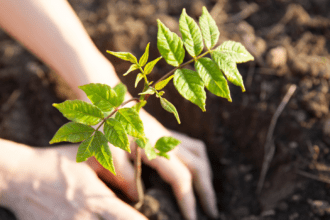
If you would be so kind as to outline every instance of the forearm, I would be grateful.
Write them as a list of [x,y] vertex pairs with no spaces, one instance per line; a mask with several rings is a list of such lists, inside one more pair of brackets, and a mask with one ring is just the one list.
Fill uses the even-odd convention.
[[0,2],[0,27],[4,28],[6,31],[18,40],[63,77],[80,97],[83,92],[77,88],[77,86],[93,82],[108,83],[111,87],[118,83],[119,79],[115,73],[114,68],[98,50],[93,43],[76,15],[66,0],[58,0],[54,1],[44,0],[4,0]]

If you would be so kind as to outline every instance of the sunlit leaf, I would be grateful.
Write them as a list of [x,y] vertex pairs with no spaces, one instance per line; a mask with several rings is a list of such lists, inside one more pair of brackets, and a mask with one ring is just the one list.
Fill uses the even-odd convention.
[[202,79],[207,89],[212,93],[218,96],[223,97],[227,99],[231,102],[232,101],[228,84],[226,79],[223,75],[222,71],[219,68],[216,63],[210,59],[205,57],[195,61],[195,67],[199,75]]
[[117,102],[115,106],[117,107],[121,105],[125,99],[126,91],[127,93],[127,88],[124,84],[120,83],[118,84],[112,89],[116,92],[117,96]]
[[167,63],[173,66],[179,66],[183,61],[185,55],[185,51],[183,47],[183,43],[180,37],[176,35],[173,31],[172,33],[158,18],[158,28],[157,43],[158,49],[160,53]]
[[128,75],[129,73],[140,68],[138,66],[137,64],[132,64],[130,67],[123,75],[124,76]]
[[202,80],[199,76],[197,72],[187,69],[177,69],[174,74],[174,77],[173,82],[175,87],[182,96],[186,99],[197,105],[204,111],[206,111],[205,106],[206,97],[206,93],[204,89],[204,84]]
[[157,154],[154,147],[151,145],[148,138],[140,138],[135,140],[139,147],[140,147],[145,150],[145,153],[149,161],[150,160],[155,159],[157,156]]
[[135,88],[136,88],[138,84],[144,77],[142,73],[139,73],[136,78],[135,84]]
[[141,93],[138,94],[141,95],[145,95],[150,94],[148,95],[153,95],[155,92],[154,88],[150,87],[147,87],[149,88],[145,91]]
[[107,113],[113,110],[113,109],[116,105],[118,101],[117,93],[109,86],[105,84],[95,83],[92,83],[81,86],[78,87],[85,92],[87,96],[95,106],[97,106],[102,112]]
[[107,50],[106,52],[115,56],[123,60],[128,61],[129,61],[134,64],[137,64],[137,60],[135,56],[132,54],[128,52],[115,52]]
[[205,44],[205,45],[208,49],[212,49],[216,44],[218,41],[220,34],[219,30],[216,24],[216,23],[207,10],[205,6],[203,6],[202,13],[202,14],[200,17],[199,22],[201,29],[202,34]]
[[162,107],[167,111],[174,114],[174,115],[177,120],[178,124],[181,124],[178,113],[174,105],[167,100],[167,99],[160,97],[160,102]]
[[144,69],[145,76],[146,74],[147,76],[150,72],[151,74],[151,72],[156,64],[162,57],[159,57],[154,60],[147,63]]
[[137,138],[144,137],[144,130],[142,121],[140,118],[138,113],[132,108],[122,108],[118,110],[115,116],[115,119],[119,121],[123,126],[128,134],[132,136]]
[[254,60],[254,58],[246,49],[242,44],[237,42],[231,41],[224,41],[220,46],[216,48],[216,51],[222,52],[226,54],[230,59],[237,63],[241,63]]
[[161,152],[166,153],[172,150],[178,145],[182,142],[172,137],[168,136],[169,137],[162,137],[158,139],[155,145],[155,148]]
[[87,125],[95,125],[99,123],[103,118],[103,114],[101,110],[95,106],[89,103],[79,100],[68,100],[62,103],[54,103],[53,106],[57,108],[63,115],[66,118],[75,122]]
[[97,160],[103,167],[107,169],[115,175],[116,175],[115,169],[114,167],[112,155],[106,138],[104,136],[101,131],[96,131],[94,135],[83,142],[80,145],[78,149],[76,160],[77,162],[81,162],[85,161],[90,157],[94,156]]
[[180,17],[179,24],[180,32],[181,32],[184,45],[189,54],[194,57],[198,56],[202,51],[204,46],[201,32],[197,24],[194,20],[194,19],[187,15],[185,10],[184,8]]
[[160,90],[164,88],[170,81],[174,76],[175,75],[172,75],[167,78],[159,82],[155,85],[155,89],[158,90]]
[[82,124],[73,122],[69,122],[65,124],[64,124],[56,133],[49,143],[51,144],[66,141],[64,142],[69,142],[73,143],[80,142],[86,139],[91,136],[94,131],[95,130],[91,127],[87,125]]
[[126,131],[125,130],[121,123],[117,120],[113,118],[108,118],[110,119],[107,119],[104,125],[104,132],[105,136],[109,142],[113,145],[122,149],[130,153],[131,152],[129,142]]
[[149,47],[150,43],[148,43],[146,47],[145,52],[142,56],[139,61],[139,65],[142,67],[143,66],[146,64],[149,57]]
[[229,58],[231,57],[223,53],[216,51],[215,50],[212,54],[212,59],[216,62],[218,66],[224,73],[228,80],[229,81],[238,86],[240,86],[243,92],[245,91],[245,87],[244,86],[242,77],[239,72],[237,68],[236,63],[232,60]]

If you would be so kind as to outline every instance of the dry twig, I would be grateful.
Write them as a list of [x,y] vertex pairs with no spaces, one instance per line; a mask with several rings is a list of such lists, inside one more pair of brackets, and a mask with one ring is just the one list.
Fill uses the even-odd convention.
[[266,140],[264,148],[264,159],[260,176],[257,187],[257,191],[255,191],[259,194],[261,192],[268,169],[274,155],[275,150],[275,146],[273,141],[273,135],[276,124],[279,117],[282,112],[290,99],[295,91],[297,87],[295,84],[294,84],[289,87],[289,88],[287,92],[282,101],[276,110],[271,120],[271,121],[266,138]]

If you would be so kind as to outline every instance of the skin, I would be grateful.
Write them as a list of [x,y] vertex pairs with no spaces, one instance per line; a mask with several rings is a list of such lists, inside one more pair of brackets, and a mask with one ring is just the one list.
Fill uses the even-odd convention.
[[[117,176],[113,175],[102,167],[94,158],[90,158],[86,163],[75,164],[77,145],[66,145],[57,149],[36,149],[23,145],[0,139],[0,204],[8,207],[14,211],[20,219],[34,219],[26,217],[35,211],[50,216],[56,216],[55,219],[98,219],[96,212],[105,217],[103,219],[145,219],[138,212],[117,198],[111,190],[107,188],[97,175],[105,182],[121,188],[133,201],[137,199],[133,167],[129,161],[130,155],[118,148],[110,146],[113,155]],[[112,87],[119,83],[120,81],[111,63],[98,51],[71,7],[66,0],[51,1],[47,0],[1,0],[0,5],[0,26],[19,41],[66,80],[79,99],[88,101],[86,95],[77,87],[89,83],[105,83]],[[212,184],[212,175],[204,144],[203,142],[175,133],[175,137],[182,140],[182,144],[169,154],[172,159],[159,158],[149,161],[143,153],[142,158],[144,162],[158,171],[161,177],[171,185],[182,213],[186,219],[196,219],[196,201],[193,191],[194,187],[205,211],[209,216],[214,217],[218,216],[215,193]],[[141,109],[140,116],[144,124],[145,132],[151,143],[155,144],[159,137],[173,135],[155,119],[145,111]],[[56,200],[72,205],[60,207],[65,210],[66,217],[59,214],[54,203],[54,187],[57,191]],[[27,202],[24,192],[28,192],[30,188],[35,193],[31,198],[36,198],[35,202]],[[68,196],[68,192],[79,192],[80,197]],[[91,198],[91,195],[99,195],[100,199]],[[67,184],[70,178],[74,184]],[[130,98],[130,94],[126,94],[126,100]],[[37,196],[38,192],[44,192],[41,196]],[[40,204],[45,204],[44,208],[40,208]],[[23,190],[17,190],[19,185]],[[76,207],[71,204],[80,204]],[[35,219],[48,219],[37,217]]]

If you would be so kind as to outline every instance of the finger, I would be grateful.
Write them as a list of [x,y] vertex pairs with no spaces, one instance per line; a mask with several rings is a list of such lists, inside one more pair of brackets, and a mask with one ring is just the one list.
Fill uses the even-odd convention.
[[125,220],[129,219],[140,220],[147,220],[147,218],[140,213],[135,209],[116,197],[105,197],[101,198],[95,198],[89,199],[88,206],[90,207],[88,207],[92,212],[96,218],[94,219],[111,220],[117,219],[120,220]]
[[178,159],[176,155],[171,154],[169,160],[164,158],[159,157],[156,159],[149,161],[143,152],[142,158],[145,163],[157,170],[162,179],[171,185],[175,196],[177,200],[180,209],[185,219],[197,219],[196,210],[196,204],[192,184],[192,177],[187,167]]
[[116,176],[99,164],[97,160],[93,157],[88,160],[88,163],[105,183],[109,184],[122,191],[129,199],[133,201],[138,201],[138,196],[134,176],[134,169],[127,156],[124,150],[111,146],[111,151],[113,155],[113,159],[116,172]]
[[216,204],[216,197],[214,189],[212,183],[212,175],[210,167],[206,161],[198,157],[188,150],[182,147],[178,149],[177,155],[182,162],[186,165],[192,174],[193,179],[193,183],[197,194],[198,195],[202,206],[207,215],[214,218],[218,217],[218,210]]
[[195,139],[181,133],[173,131],[171,131],[173,137],[178,139],[182,142],[181,143],[180,147],[183,147],[188,149],[192,152],[197,156],[201,157],[207,161],[208,161],[207,153],[206,152],[206,148],[204,142],[198,139]]

